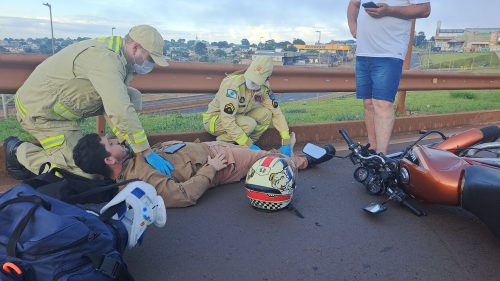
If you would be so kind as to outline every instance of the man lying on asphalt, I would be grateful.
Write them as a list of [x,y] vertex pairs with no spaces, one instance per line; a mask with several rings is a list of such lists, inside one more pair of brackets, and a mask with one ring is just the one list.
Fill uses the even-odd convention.
[[[252,164],[263,156],[277,152],[277,150],[271,151],[262,151],[252,150],[247,147],[218,141],[198,143],[192,142],[170,141],[156,144],[152,148],[156,153],[174,165],[171,177],[152,168],[140,154],[133,154],[126,145],[121,144],[115,139],[108,139],[95,134],[89,134],[80,139],[73,152],[76,165],[87,173],[98,174],[118,182],[133,178],[137,178],[155,186],[159,195],[161,195],[167,207],[187,207],[195,204],[205,191],[212,187],[223,184],[237,182],[245,177]],[[332,145],[324,145],[328,154],[317,160],[308,156],[291,156],[298,169],[304,169],[329,160],[334,156],[335,150]],[[177,151],[164,152],[169,148],[177,144]],[[291,133],[292,147],[295,143],[295,136]]]

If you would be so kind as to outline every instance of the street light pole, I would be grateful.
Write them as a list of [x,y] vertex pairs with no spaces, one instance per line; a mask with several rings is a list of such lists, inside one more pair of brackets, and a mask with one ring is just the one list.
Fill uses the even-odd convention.
[[114,31],[116,28],[117,27],[113,27],[111,28],[112,34],[113,37],[114,35]]
[[47,3],[43,3],[43,5],[47,6],[49,8],[50,18],[51,29],[52,43],[52,53],[54,56],[55,50],[55,42],[53,30],[52,11],[51,13],[51,4]]

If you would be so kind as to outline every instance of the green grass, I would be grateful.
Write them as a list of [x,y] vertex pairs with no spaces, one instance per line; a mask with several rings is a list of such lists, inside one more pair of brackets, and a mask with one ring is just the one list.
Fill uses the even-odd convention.
[[500,67],[496,68],[482,68],[464,69],[460,70],[460,72],[474,73],[491,74],[500,74]]
[[[500,109],[500,90],[482,90],[470,91],[465,90],[461,91],[431,91],[407,92],[406,107],[409,114],[438,114],[484,110]],[[290,125],[355,120],[363,120],[363,106],[361,101],[351,97],[342,97],[320,100],[297,101],[282,104],[282,109]],[[185,132],[203,130],[201,113],[181,114],[173,113],[164,115],[154,114],[141,114],[140,119],[147,133],[160,133]],[[15,135],[25,140],[32,140],[33,138],[22,130],[14,118],[0,119],[0,141],[11,135]],[[95,118],[88,118],[81,123],[83,133],[95,132]]]
[[422,56],[421,62],[422,68],[434,69],[447,68],[454,68],[463,69],[488,66],[487,67],[500,67],[500,61],[497,55],[493,52],[489,52],[487,53],[440,53]]

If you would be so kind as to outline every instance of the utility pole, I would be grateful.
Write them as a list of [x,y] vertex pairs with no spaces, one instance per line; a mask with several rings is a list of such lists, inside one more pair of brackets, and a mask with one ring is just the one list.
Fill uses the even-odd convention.
[[54,56],[55,50],[55,42],[53,30],[52,11],[51,13],[51,4],[47,3],[43,3],[43,5],[47,6],[49,8],[50,18],[51,31],[52,41],[52,53]]

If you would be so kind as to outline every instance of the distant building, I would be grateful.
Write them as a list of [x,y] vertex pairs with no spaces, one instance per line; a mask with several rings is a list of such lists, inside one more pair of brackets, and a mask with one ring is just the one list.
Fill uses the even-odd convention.
[[442,51],[470,52],[489,51],[500,51],[500,28],[476,28],[454,29],[441,29],[441,23],[439,20],[436,30],[434,48],[439,49]]
[[[279,51],[261,50],[257,50],[252,56],[252,60],[256,58],[258,56],[270,56],[272,59],[274,65],[290,65],[295,63],[297,59],[296,52],[284,51],[277,52]],[[250,60],[246,60],[246,59],[241,61],[242,64],[248,64],[252,61]]]

